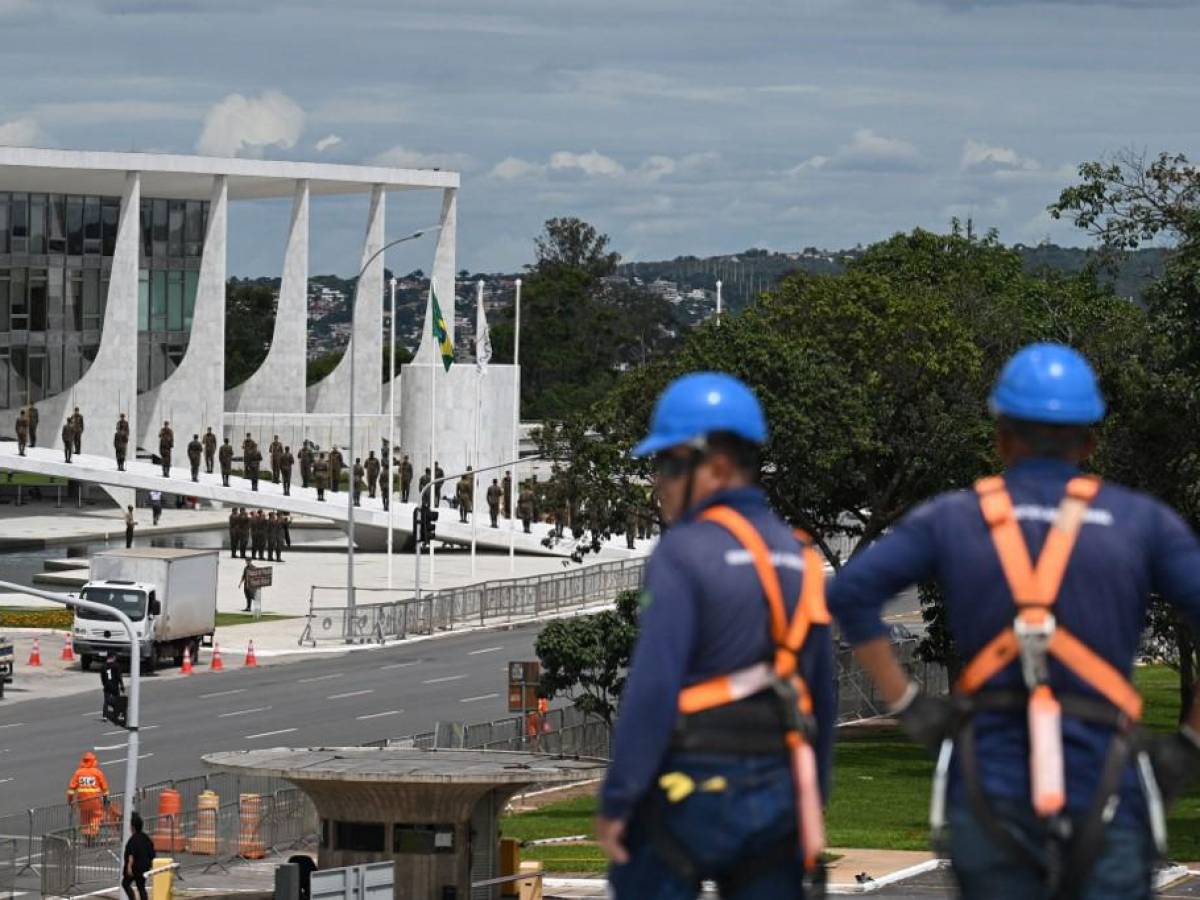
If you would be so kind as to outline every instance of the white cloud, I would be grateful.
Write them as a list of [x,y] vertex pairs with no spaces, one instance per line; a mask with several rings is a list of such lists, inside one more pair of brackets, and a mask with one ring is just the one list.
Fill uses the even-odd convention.
[[36,146],[43,145],[49,141],[37,122],[31,118],[21,118],[0,124],[0,146]]
[[278,91],[267,91],[256,97],[247,97],[237,93],[231,94],[212,106],[205,117],[204,126],[195,148],[202,154],[214,156],[259,155],[267,148],[292,149],[304,128],[305,113],[295,101]]
[[882,136],[869,129],[864,128],[855,131],[850,142],[840,147],[831,155],[814,155],[787,170],[788,175],[796,177],[813,170],[875,171],[881,172],[912,171],[921,168],[923,164],[921,154],[913,144],[901,139]]
[[427,153],[397,145],[373,157],[369,163],[376,165],[410,169],[435,168],[450,170],[460,170],[472,167],[474,162],[469,155],[461,153]]
[[545,170],[545,166],[510,156],[495,165],[489,173],[489,177],[504,181],[510,181],[543,174]]
[[568,151],[557,151],[552,154],[549,161],[549,165],[552,170],[566,170],[577,169],[588,175],[597,176],[619,176],[625,173],[624,167],[612,158],[593,150],[585,153],[579,154]]
[[964,143],[960,164],[960,170],[969,172],[1030,171],[1040,170],[1040,165],[1036,160],[1019,155],[1016,151],[1010,148],[989,145],[983,142],[968,139]]
[[830,157],[823,155],[815,155],[787,170],[787,174],[793,177],[797,177],[808,171],[824,169],[830,163]]
[[335,134],[331,133],[320,139],[314,144],[314,148],[318,153],[322,153],[343,143],[343,139]]

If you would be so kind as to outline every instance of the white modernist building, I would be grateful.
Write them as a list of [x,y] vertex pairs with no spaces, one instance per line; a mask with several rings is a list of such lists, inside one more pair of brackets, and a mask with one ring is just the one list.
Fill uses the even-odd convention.
[[[452,340],[454,324],[457,172],[135,153],[88,152],[0,147],[0,434],[12,436],[18,408],[32,402],[39,409],[38,446],[60,446],[61,426],[77,405],[86,418],[82,453],[109,455],[117,414],[126,414],[137,446],[156,453],[159,427],[168,420],[174,429],[177,466],[193,433],[229,436],[239,456],[242,437],[250,431],[264,450],[275,433],[295,451],[306,437],[325,448],[336,445],[352,460],[379,448],[393,426],[399,451],[409,455],[418,476],[429,463],[431,427],[435,429],[436,455],[446,473],[505,462],[515,446],[512,411],[520,375],[512,366],[490,366],[482,378],[471,364],[443,371],[427,325],[415,361],[397,374],[394,423],[388,420],[390,389],[381,370],[385,254],[375,257],[359,281],[358,305],[349,351],[322,382],[305,387],[310,198],[360,194],[365,207],[362,255],[345,263],[353,271],[387,242],[430,222],[408,221],[392,235],[384,218],[388,193],[437,190],[442,206],[430,269]],[[230,202],[290,197],[292,208],[280,269],[282,279],[271,347],[262,365],[248,380],[227,390],[224,381],[227,220]],[[351,353],[355,361],[355,448],[347,454]],[[482,412],[476,448],[473,414],[477,403]]]

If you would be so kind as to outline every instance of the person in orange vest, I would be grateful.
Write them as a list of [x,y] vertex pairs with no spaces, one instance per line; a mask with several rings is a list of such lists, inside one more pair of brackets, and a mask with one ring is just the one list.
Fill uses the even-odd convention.
[[89,839],[97,836],[102,821],[104,808],[108,801],[109,788],[106,777],[98,765],[96,755],[91,751],[86,751],[82,756],[78,767],[71,778],[66,794],[68,804],[77,809],[83,835]]
[[[1151,594],[1164,596],[1195,629],[1200,629],[1200,542],[1176,512],[1149,496],[1083,473],[1080,467],[1096,448],[1095,427],[1104,417],[1105,404],[1089,362],[1075,350],[1059,344],[1030,344],[1004,366],[990,399],[1004,475],[981,479],[972,490],[947,492],[918,507],[843,567],[830,590],[829,608],[904,731],[939,757],[930,825],[949,828],[949,853],[964,897],[1150,898],[1155,845],[1165,838],[1164,805],[1200,772],[1200,702],[1194,699],[1182,727],[1172,735],[1151,740],[1137,726],[1143,702],[1130,681]],[[893,652],[881,611],[885,603],[911,585],[936,581],[944,595],[948,628],[965,666],[950,698],[927,696],[907,675]]]
[[766,417],[750,388],[724,373],[702,372],[681,377],[669,385],[655,406],[649,435],[633,452],[651,458],[663,516],[671,523],[647,564],[637,643],[622,696],[613,742],[613,757],[600,796],[597,841],[610,860],[609,881],[617,900],[678,900],[699,895],[704,879],[716,880],[724,897],[800,898],[822,893],[823,803],[827,793],[836,707],[832,644],[824,597],[824,562],[806,535],[796,533],[771,508],[759,483],[761,446],[767,441]]

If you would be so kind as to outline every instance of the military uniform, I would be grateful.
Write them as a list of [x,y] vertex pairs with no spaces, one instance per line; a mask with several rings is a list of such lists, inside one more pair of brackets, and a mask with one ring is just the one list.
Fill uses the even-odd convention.
[[25,456],[25,449],[28,441],[29,433],[28,420],[25,409],[22,409],[18,414],[16,421],[16,432],[18,445],[19,455]]
[[243,465],[245,477],[251,482],[252,491],[258,491],[259,474],[262,455],[255,442],[248,433],[243,443]]
[[256,559],[263,559],[266,551],[267,535],[267,531],[268,525],[266,517],[260,509],[254,514],[252,526],[252,557]]
[[61,431],[61,435],[63,446],[64,457],[66,463],[71,463],[74,444],[74,430],[69,419],[63,425]]
[[240,554],[243,559],[248,558],[248,553],[251,535],[252,518],[249,512],[245,508],[241,508],[239,515],[238,534],[238,545]]
[[277,521],[279,522],[282,538],[282,544],[290,549],[292,544],[290,537],[290,518],[288,513],[282,511],[277,514]]
[[234,507],[231,511],[228,522],[230,547],[231,551],[231,558],[236,558],[237,554],[238,540],[238,526],[239,528],[238,508]]
[[128,422],[123,415],[119,418],[114,434],[113,444],[118,471],[124,471],[124,466],[126,458],[129,439],[129,431]]
[[506,518],[512,518],[512,479],[511,472],[506,471],[502,480],[503,502],[503,513]]
[[164,477],[169,477],[171,465],[171,454],[174,442],[173,430],[170,428],[169,423],[164,421],[163,426],[160,430],[159,437],[159,455]]
[[493,479],[492,483],[487,490],[487,499],[491,521],[491,527],[498,528],[498,519],[501,499],[503,493],[497,481]]
[[440,507],[440,504],[445,475],[444,471],[439,464],[435,463],[434,476],[436,483],[433,489],[434,495],[434,507]]
[[269,459],[272,476],[272,483],[279,483],[280,463],[283,452],[283,446],[276,434],[269,446]]
[[531,529],[530,525],[534,514],[534,493],[527,484],[521,491],[518,497],[518,514],[522,521],[524,533],[530,533]]
[[198,475],[203,451],[203,447],[198,434],[194,434],[192,439],[187,446],[186,450],[191,471],[191,480],[198,483]]
[[380,464],[379,460],[375,455],[374,451],[370,451],[365,467],[368,491],[371,498],[375,497],[379,478],[380,468]]
[[329,487],[330,491],[335,493],[339,492],[341,475],[344,467],[344,459],[340,451],[336,447],[329,453]]
[[38,422],[39,422],[39,412],[36,406],[30,404],[27,408],[28,431],[29,447],[36,447]]
[[223,486],[229,487],[229,480],[232,468],[233,454],[233,448],[227,438],[218,450],[218,458]]
[[391,496],[394,486],[391,479],[390,468],[386,455],[381,461],[379,480],[380,494],[384,511],[389,509]]
[[283,488],[283,494],[290,497],[290,490],[294,461],[294,457],[289,447],[284,447],[284,451],[280,458],[279,467]]
[[205,467],[206,473],[211,474],[214,469],[214,460],[217,448],[217,439],[210,426],[202,439]]
[[329,467],[324,453],[322,453],[313,466],[313,473],[317,496],[318,501],[324,501]]
[[431,481],[430,470],[427,468],[419,481],[420,504],[425,507],[429,507],[431,504],[430,492],[426,490]]
[[364,480],[364,469],[360,458],[356,458],[352,473],[352,482],[353,502],[355,506],[359,506],[361,495],[366,486]]
[[297,455],[299,463],[302,483],[302,488],[308,488],[312,475],[312,469],[313,457],[311,448],[309,443],[306,439]]
[[265,524],[266,546],[266,560],[281,561],[282,539],[280,526],[277,515],[272,512],[267,518]]
[[84,419],[77,406],[72,414],[67,421],[71,428],[72,438],[73,453],[78,455],[81,451],[81,441],[84,428]]
[[400,489],[402,502],[409,503],[410,490],[414,472],[412,464],[406,454],[403,459],[400,465]]
[[461,523],[466,523],[473,508],[473,476],[468,468],[468,473],[463,475],[459,480],[456,487],[456,499]]

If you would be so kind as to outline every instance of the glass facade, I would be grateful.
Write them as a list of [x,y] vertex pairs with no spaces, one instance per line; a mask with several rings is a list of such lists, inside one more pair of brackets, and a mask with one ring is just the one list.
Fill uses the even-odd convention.
[[[12,192],[0,192],[0,409],[9,409],[68,390],[86,371],[98,352],[120,213],[120,198]],[[191,326],[208,211],[206,202],[153,198],[141,201],[138,318],[138,391],[143,392],[160,384],[182,360]]]

